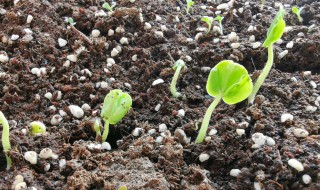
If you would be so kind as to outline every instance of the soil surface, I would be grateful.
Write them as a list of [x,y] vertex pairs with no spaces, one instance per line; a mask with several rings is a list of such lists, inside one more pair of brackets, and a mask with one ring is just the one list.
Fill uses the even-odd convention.
[[[0,109],[10,122],[10,139],[12,147],[9,154],[13,161],[13,167],[7,171],[4,152],[0,152],[0,189],[20,188],[12,186],[17,175],[22,175],[28,189],[116,189],[124,185],[130,190],[154,189],[241,190],[313,190],[320,189],[319,177],[320,125],[319,107],[320,65],[320,2],[311,0],[282,1],[286,10],[285,20],[288,26],[281,42],[276,43],[274,49],[275,54],[274,67],[259,91],[254,105],[247,105],[245,101],[236,105],[219,104],[212,115],[207,138],[203,144],[194,143],[203,115],[213,99],[207,93],[205,87],[210,69],[223,59],[230,59],[245,66],[255,80],[267,59],[267,48],[253,47],[257,41],[263,43],[269,26],[279,7],[279,3],[267,1],[262,8],[260,1],[255,2],[238,0],[227,10],[222,10],[223,36],[217,30],[205,35],[206,24],[200,21],[202,16],[217,16],[217,5],[228,2],[196,1],[190,10],[190,14],[186,14],[186,2],[182,0],[155,1],[137,0],[132,3],[127,0],[119,0],[112,13],[102,9],[103,1],[95,0],[19,0],[0,0],[0,54],[10,59],[0,63]],[[117,124],[111,125],[108,140],[113,150],[102,149],[93,129],[93,122],[99,117],[104,97],[111,89],[121,89],[129,93],[133,100],[132,110]],[[177,88],[185,98],[172,98],[169,88],[174,72],[172,66],[177,59],[185,60],[188,68],[179,78]],[[45,148],[49,148],[59,157],[45,159],[38,157],[36,164],[32,164],[23,158],[26,151],[34,151],[38,154]],[[41,121],[46,125],[47,133],[32,137],[29,132],[31,121]],[[262,133],[269,140],[258,148],[252,139],[254,133]],[[70,104],[82,107],[85,116],[78,118],[74,117],[69,108]],[[291,10],[293,4],[304,8],[301,13],[303,20],[301,24]],[[303,164],[304,170],[299,172],[287,162],[294,158]],[[307,136],[299,137],[293,132],[300,128],[307,132]],[[282,114],[291,114],[294,119],[281,122]],[[76,24],[71,28],[65,19],[72,16]],[[228,36],[232,32],[237,33],[237,39],[231,43]],[[234,177],[229,174],[232,169],[239,169],[240,173]],[[58,42],[59,37],[68,41],[62,48]],[[159,131],[159,124],[166,124],[167,130]],[[100,31],[99,37],[91,33],[95,28]],[[163,79],[163,83],[152,85],[156,79]],[[128,44],[121,44],[123,36],[128,39]],[[232,49],[232,43],[240,43],[240,47]],[[108,58],[113,58],[115,63],[107,62]],[[115,48],[119,54],[111,56]],[[138,136],[133,135],[133,130],[138,130]],[[152,28],[146,27],[148,21]],[[52,123],[52,118],[59,121]]]

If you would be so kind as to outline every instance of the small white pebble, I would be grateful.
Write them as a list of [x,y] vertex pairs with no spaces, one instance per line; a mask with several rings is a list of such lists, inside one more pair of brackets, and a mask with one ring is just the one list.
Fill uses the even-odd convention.
[[167,128],[166,124],[160,124],[159,127],[159,132],[164,132],[168,129]]
[[160,27],[161,31],[167,31],[167,27],[165,25],[161,25]]
[[308,105],[305,110],[308,112],[311,112],[312,113],[316,111],[317,109],[317,107],[315,106]]
[[113,58],[107,58],[107,63],[112,65],[116,63],[115,62]]
[[288,159],[288,164],[292,167],[296,169],[296,170],[300,172],[304,170],[304,167],[301,162],[296,159],[290,159],[289,161]]
[[114,49],[111,51],[111,57],[114,57],[119,54],[119,52],[116,48],[112,48]]
[[84,116],[84,112],[79,106],[75,105],[71,105],[68,107],[72,115],[76,118],[78,118],[78,119],[83,117]]
[[108,32],[108,36],[113,36],[115,32],[114,31],[113,29],[109,29]]
[[24,153],[24,159],[31,163],[32,164],[36,164],[37,162],[37,153],[34,151],[28,151]]
[[150,129],[148,132],[149,135],[152,135],[156,133],[156,129]]
[[245,130],[243,129],[236,129],[236,133],[240,136],[244,135],[245,134]]
[[48,92],[43,96],[46,98],[50,100],[51,100],[53,95],[51,94],[53,93]]
[[60,47],[63,47],[67,44],[67,40],[66,40],[62,38],[58,38],[58,43]]
[[188,55],[186,55],[185,59],[186,57],[186,61],[192,61],[192,58]]
[[46,171],[50,171],[49,170],[51,166],[49,163],[46,163],[44,166],[44,170]]
[[178,109],[178,113],[177,116],[182,118],[183,117],[185,116],[185,112],[184,109],[180,109],[179,111]]
[[55,116],[54,114],[50,121],[51,125],[58,125],[62,120],[63,119],[61,115],[57,114]]
[[104,89],[108,88],[109,84],[107,82],[103,81],[100,83],[100,87],[103,89]]
[[302,38],[303,37],[306,35],[302,32],[299,32],[297,35],[297,36]]
[[217,130],[214,128],[210,130],[208,134],[209,136],[213,136],[213,135],[217,134]]
[[155,21],[161,21],[163,19],[158,15],[156,15]]
[[154,110],[158,112],[160,110],[161,106],[161,104],[157,104],[157,105]]
[[40,158],[45,159],[51,158],[53,154],[54,154],[50,148],[45,148],[41,150],[39,156]]
[[107,150],[111,150],[111,145],[107,142],[103,142],[101,145],[101,149]]
[[231,48],[236,49],[240,47],[240,43],[231,43],[230,46]]
[[33,16],[32,15],[28,15],[27,17],[27,21],[26,21],[28,24],[32,22],[33,18]]
[[222,10],[229,9],[229,5],[226,3],[222,3],[224,4],[221,4],[216,7],[218,10]]
[[20,190],[27,189],[27,185],[26,182],[19,182],[21,183],[17,183],[14,187],[14,190]]
[[297,83],[297,81],[298,81],[296,77],[292,77],[290,80],[295,83]]
[[219,38],[215,38],[214,40],[213,38],[213,43],[217,43],[221,40]]
[[91,33],[92,37],[94,37],[95,38],[99,36],[100,35],[100,31],[98,29],[94,29],[94,31],[93,29]]
[[67,59],[72,62],[77,62],[77,56],[73,54],[69,55],[68,54]]
[[317,84],[313,81],[311,81],[309,82],[312,88],[315,89],[317,88]]
[[268,146],[274,146],[276,144],[274,139],[270,137],[267,136],[266,138],[266,142]]
[[124,37],[123,37],[120,39],[120,43],[123,44],[129,44],[128,38]]
[[239,169],[231,169],[230,174],[230,176],[237,177],[241,172],[241,170]]
[[19,35],[12,34],[14,35],[11,36],[11,40],[14,41],[18,39],[19,39]]
[[155,141],[157,143],[162,143],[163,139],[163,137],[162,136],[158,136]]
[[209,67],[201,67],[201,71],[204,72],[210,72],[211,68]]
[[152,83],[152,87],[153,86],[164,83],[164,80],[162,79],[157,79]]
[[69,67],[70,65],[70,61],[68,60],[66,60],[63,65],[65,67]]
[[156,36],[163,37],[163,32],[161,31],[155,31],[154,33]]
[[114,48],[117,50],[118,50],[119,54],[122,50],[121,46],[118,45]]
[[254,189],[257,190],[262,190],[262,188],[260,184],[260,182],[254,182]]
[[25,135],[27,135],[27,131],[24,127],[22,130],[21,128],[21,132]]
[[205,153],[201,153],[199,156],[199,161],[202,162],[206,161],[210,158],[209,154]]
[[288,54],[288,50],[283,50],[285,51],[280,52],[278,56],[279,59],[281,59],[286,55]]
[[144,29],[146,30],[150,30],[152,27],[150,23],[146,22],[145,21]]
[[67,161],[65,159],[61,159],[60,161],[59,159],[59,169],[61,170],[65,168],[66,166]]
[[175,16],[175,20],[173,20],[177,23],[181,22],[180,21],[180,20],[178,16]]
[[256,42],[252,44],[252,48],[255,49],[259,48],[261,46],[261,42]]
[[253,35],[252,34],[249,38],[249,42],[255,42],[255,36]]
[[81,106],[81,107],[84,111],[88,111],[91,110],[91,106],[88,104],[86,103]]
[[281,43],[282,45],[283,41],[282,39],[278,39],[276,42],[276,44],[280,45]]
[[304,71],[303,73],[303,77],[306,77],[307,78],[311,76],[312,72],[310,71]]
[[132,135],[136,137],[140,136],[142,132],[142,128],[135,128],[132,134]]
[[313,179],[309,176],[311,175],[305,174],[302,176],[302,180],[305,184],[309,184],[312,180]]
[[282,124],[283,123],[287,121],[292,121],[293,119],[293,115],[288,113],[284,114],[282,114],[281,119]]
[[59,114],[63,117],[67,116],[67,113],[65,111],[61,110],[59,110]]
[[207,8],[205,7],[207,6],[203,5],[199,7],[204,10]]
[[125,31],[125,29],[121,26],[120,26],[116,28],[115,32],[118,33],[124,33]]
[[201,36],[203,36],[203,33],[199,32],[201,33],[197,33],[195,36],[195,40],[198,41]]
[[230,42],[238,40],[237,39],[237,34],[235,32],[231,32],[228,36],[228,39]]
[[128,88],[128,89],[132,89],[132,85],[129,83],[124,83],[124,86]]
[[177,5],[176,9],[179,13],[180,10],[180,7],[178,6]]
[[135,61],[133,62],[137,61],[137,55],[136,54],[132,56],[132,61]]
[[286,26],[284,32],[286,33],[290,32],[293,28],[292,26]]
[[243,13],[244,9],[243,11],[243,7],[242,7],[238,9],[238,11],[240,14]]
[[260,146],[264,145],[266,141],[266,136],[265,136],[261,133],[255,133],[252,135],[252,139],[255,143],[256,144]]
[[250,25],[247,30],[248,32],[252,32],[254,29],[255,28],[251,25]]
[[293,41],[291,41],[287,43],[286,48],[291,49],[293,46]]
[[9,57],[7,55],[1,54],[0,55],[0,61],[1,63],[5,63],[9,61]]
[[295,128],[293,131],[294,136],[299,138],[303,138],[308,136],[309,135],[308,131],[304,130],[306,129],[299,128]]

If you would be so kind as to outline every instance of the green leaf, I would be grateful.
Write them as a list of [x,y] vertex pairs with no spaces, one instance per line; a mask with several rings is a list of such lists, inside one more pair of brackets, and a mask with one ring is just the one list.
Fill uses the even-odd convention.
[[219,23],[221,23],[223,19],[223,17],[222,17],[219,15],[217,16],[213,19],[219,21]]
[[275,17],[273,21],[268,30],[267,34],[267,38],[262,46],[267,47],[274,43],[281,38],[282,35],[285,29],[285,27],[286,25],[284,20],[283,19],[285,12],[285,10],[281,7],[279,11]]
[[173,67],[174,71],[175,70],[179,67],[184,67],[185,66],[185,62],[182,60],[180,59],[176,61]]
[[299,11],[298,7],[294,6],[293,8],[292,6],[292,12],[296,14],[299,14],[300,11]]
[[131,96],[127,93],[125,93],[118,89],[109,92],[105,98],[102,110],[101,115],[104,121],[108,121],[111,124],[115,124],[119,122],[127,113],[131,107],[132,105],[132,100]]
[[201,21],[206,22],[208,25],[212,23],[213,22],[213,18],[211,17],[205,16],[201,18]]
[[[113,11],[111,5],[110,7],[109,2],[108,4],[107,2],[103,4],[102,7],[109,11]],[[115,6],[114,4],[113,8]]]
[[30,135],[39,135],[44,133],[45,131],[46,133],[46,127],[42,122],[36,121],[34,121],[30,123],[31,127],[30,133],[32,134]]
[[241,65],[230,60],[225,60],[218,63],[210,72],[207,83],[206,87],[208,94],[214,97],[218,97],[221,96],[224,102],[228,104],[235,104],[247,98],[250,94],[253,86],[250,78],[246,69]]

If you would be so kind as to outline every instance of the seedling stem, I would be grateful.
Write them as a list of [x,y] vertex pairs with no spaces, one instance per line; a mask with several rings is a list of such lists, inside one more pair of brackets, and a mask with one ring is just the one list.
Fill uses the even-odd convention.
[[4,152],[6,157],[7,163],[7,170],[9,170],[10,169],[12,165],[12,161],[10,157],[8,156],[8,152],[11,148],[11,146],[9,138],[9,125],[7,120],[2,112],[0,110],[0,125],[1,123],[3,127],[2,136],[2,144]]
[[176,97],[176,98],[181,96],[182,94],[178,92],[177,93],[176,87],[177,81],[182,68],[185,68],[186,67],[184,61],[179,59],[180,60],[176,61],[173,67],[173,68],[175,71],[175,73],[173,77],[172,81],[170,85],[170,90],[173,96]]

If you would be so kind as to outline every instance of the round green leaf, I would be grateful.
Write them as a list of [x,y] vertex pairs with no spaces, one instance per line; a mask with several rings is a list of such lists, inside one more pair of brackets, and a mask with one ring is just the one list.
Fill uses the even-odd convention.
[[279,40],[284,32],[285,28],[286,25],[284,20],[283,19],[285,12],[283,8],[280,8],[279,12],[278,12],[268,30],[267,34],[267,38],[264,43],[263,45],[264,47],[268,47],[272,44]]
[[218,97],[221,96],[224,102],[228,104],[235,104],[247,98],[250,94],[253,86],[250,78],[246,69],[241,65],[230,60],[225,60],[218,63],[210,72],[207,83],[206,87],[208,94],[214,97]]

